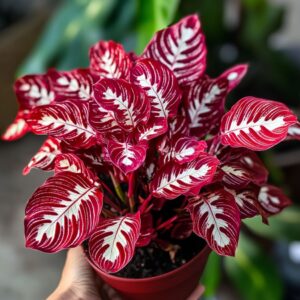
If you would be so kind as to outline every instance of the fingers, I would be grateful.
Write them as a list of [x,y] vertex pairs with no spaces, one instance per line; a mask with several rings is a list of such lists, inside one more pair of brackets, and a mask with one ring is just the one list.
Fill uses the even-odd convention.
[[196,300],[200,299],[200,298],[203,294],[205,289],[204,286],[200,285],[198,285],[191,295],[186,299],[189,300]]

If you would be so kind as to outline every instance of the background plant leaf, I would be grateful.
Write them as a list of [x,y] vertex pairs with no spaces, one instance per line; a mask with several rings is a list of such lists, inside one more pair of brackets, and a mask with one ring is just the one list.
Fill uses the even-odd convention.
[[226,257],[224,261],[225,271],[235,287],[239,292],[241,296],[241,299],[250,300],[256,299],[273,300],[281,300],[283,295],[283,285],[274,263],[271,260],[259,246],[241,233],[240,237],[239,246],[236,253],[236,257],[232,258]]

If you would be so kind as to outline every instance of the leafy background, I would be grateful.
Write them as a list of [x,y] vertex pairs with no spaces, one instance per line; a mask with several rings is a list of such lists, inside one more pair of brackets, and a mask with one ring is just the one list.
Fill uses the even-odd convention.
[[[88,65],[88,50],[90,45],[101,39],[111,39],[122,43],[128,51],[135,50],[138,54],[142,51],[154,32],[190,13],[199,13],[207,36],[208,54],[208,73],[212,76],[216,76],[233,64],[241,62],[250,62],[250,70],[246,78],[235,92],[230,95],[229,104],[246,95],[254,95],[283,101],[299,113],[300,90],[299,85],[300,71],[299,64],[300,58],[296,51],[278,50],[274,46],[274,34],[280,30],[286,20],[287,6],[275,4],[274,1],[260,0],[242,0],[238,1],[214,0],[167,0],[66,0],[64,1],[42,1],[50,11],[46,13],[34,32],[41,31],[33,48],[29,47],[28,53],[15,72],[16,76],[28,73],[40,73],[53,66],[59,69],[69,69]],[[262,299],[266,300],[293,299],[300,299],[300,261],[289,255],[291,247],[297,245],[294,241],[300,241],[300,190],[297,178],[300,163],[299,144],[291,142],[266,153],[263,158],[271,171],[270,177],[273,182],[282,186],[295,203],[281,214],[270,219],[270,226],[262,224],[258,217],[245,222],[236,258],[221,258],[211,253],[202,282],[206,287],[205,299]],[[20,9],[8,17],[11,12],[3,10],[9,6],[3,5],[2,23],[4,28],[22,19],[23,13]],[[13,109],[1,108],[1,114],[8,115]],[[24,147],[24,143],[18,142],[15,147]],[[7,148],[2,148],[5,156]],[[21,168],[15,171],[20,172]]]

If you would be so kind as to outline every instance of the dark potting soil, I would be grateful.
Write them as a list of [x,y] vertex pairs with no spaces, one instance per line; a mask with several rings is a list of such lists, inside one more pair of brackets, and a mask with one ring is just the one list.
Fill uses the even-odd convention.
[[143,278],[155,276],[163,274],[178,268],[190,260],[200,252],[204,248],[205,244],[203,240],[193,235],[191,237],[182,241],[175,243],[179,246],[174,259],[171,259],[169,252],[163,250],[156,244],[152,242],[150,245],[141,248],[137,248],[134,256],[130,263],[123,269],[114,275],[121,277],[130,278]]

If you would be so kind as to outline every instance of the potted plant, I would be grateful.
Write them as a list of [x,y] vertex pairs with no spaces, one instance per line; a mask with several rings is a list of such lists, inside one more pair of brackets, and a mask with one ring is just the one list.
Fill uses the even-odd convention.
[[206,59],[205,39],[198,17],[192,14],[176,24],[156,33],[141,56],[125,52],[122,46],[112,41],[101,41],[90,48],[90,68],[67,71],[50,70],[45,74],[24,76],[16,81],[15,90],[20,107],[16,119],[3,135],[3,139],[14,140],[29,132],[48,136],[38,152],[23,170],[26,175],[34,168],[55,172],[29,199],[25,213],[25,235],[27,247],[50,253],[82,244],[91,264],[101,277],[127,299],[185,299],[197,283],[211,249],[221,255],[233,256],[238,243],[241,220],[258,215],[267,223],[267,217],[278,213],[291,202],[279,189],[267,183],[268,172],[255,152],[268,149],[287,138],[292,138],[298,125],[296,117],[283,103],[252,97],[241,98],[227,113],[224,105],[227,94],[237,86],[247,72],[247,64],[237,65],[215,78],[205,75]]

